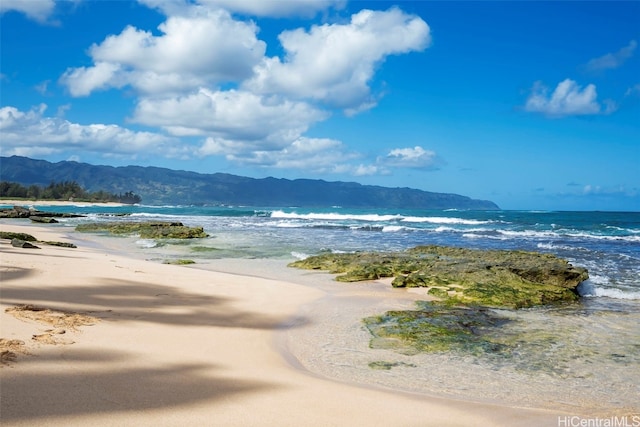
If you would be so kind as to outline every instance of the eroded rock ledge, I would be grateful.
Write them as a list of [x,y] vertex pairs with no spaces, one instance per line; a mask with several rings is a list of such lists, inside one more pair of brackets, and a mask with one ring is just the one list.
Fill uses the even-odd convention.
[[[364,252],[335,254],[327,253],[294,262],[289,266],[307,269],[325,270],[338,275],[336,280],[347,282],[393,277],[393,287],[425,287],[435,301],[417,301],[415,310],[397,310],[363,319],[364,325],[372,335],[370,346],[374,348],[392,349],[404,354],[414,354],[422,352],[460,352],[474,356],[487,355],[512,357],[530,340],[533,346],[543,347],[553,344],[547,340],[512,332],[504,333],[502,328],[513,321],[495,308],[514,309],[573,302],[578,299],[577,286],[589,277],[586,268],[572,266],[569,262],[552,255],[532,252],[499,250],[480,250],[435,246],[421,246],[403,252],[385,253]],[[380,362],[369,366],[373,369],[391,369],[397,362]]]
[[387,277],[395,277],[392,283],[394,287],[427,287],[428,293],[452,304],[475,305],[488,307],[521,308],[554,303],[575,301],[578,297],[576,287],[589,276],[585,268],[573,266],[568,262],[553,255],[533,252],[501,250],[482,250],[436,246],[420,246],[401,252],[382,253],[370,252],[344,253],[325,253],[289,264],[296,268],[325,270],[338,275],[335,280],[346,282],[377,279]]
[[159,221],[149,222],[122,222],[105,222],[81,224],[76,227],[76,230],[82,232],[108,232],[114,234],[134,234],[138,235],[142,238],[155,239],[181,239],[204,238],[209,236],[204,231],[202,227],[192,227],[186,226],[180,222],[163,222]]

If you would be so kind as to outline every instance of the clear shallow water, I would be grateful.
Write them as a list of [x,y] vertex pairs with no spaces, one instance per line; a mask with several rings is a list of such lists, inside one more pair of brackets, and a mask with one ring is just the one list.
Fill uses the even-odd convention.
[[[379,289],[374,297],[364,291],[356,295],[346,294],[363,287],[316,280],[314,286],[324,287],[327,297],[303,309],[314,313],[321,320],[307,327],[291,330],[290,350],[305,368],[320,374],[345,380],[413,391],[480,400],[496,400],[526,406],[605,411],[639,410],[640,382],[640,213],[585,212],[461,211],[421,211],[277,208],[197,207],[159,207],[137,206],[115,207],[64,207],[41,207],[41,209],[89,214],[89,218],[65,220],[60,226],[71,227],[82,221],[119,221],[139,219],[171,220],[204,227],[211,237],[187,242],[170,242],[162,246],[153,241],[136,238],[119,239],[120,244],[128,245],[148,259],[159,260],[186,258],[195,260],[201,268],[229,264],[228,259],[235,259],[236,272],[242,272],[242,260],[247,258],[273,262],[285,273],[267,268],[263,275],[288,275],[307,282],[309,277],[283,268],[288,261],[323,251],[401,250],[418,245],[433,244],[479,248],[531,250],[555,254],[589,270],[590,279],[581,286],[583,302],[572,306],[500,313],[514,320],[505,329],[506,334],[527,336],[518,351],[506,358],[488,355],[481,358],[457,354],[405,356],[390,350],[369,349],[370,336],[361,323],[362,318],[400,308],[412,309],[413,300],[421,297],[401,290]],[[380,361],[405,364],[387,370],[373,370],[368,364]]]

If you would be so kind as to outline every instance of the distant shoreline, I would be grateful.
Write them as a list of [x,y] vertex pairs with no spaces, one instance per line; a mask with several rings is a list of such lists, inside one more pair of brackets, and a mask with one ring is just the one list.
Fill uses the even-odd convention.
[[127,204],[115,202],[94,202],[74,201],[52,200],[9,199],[0,199],[0,207],[5,205],[10,206],[58,206],[101,206],[114,207],[127,206]]

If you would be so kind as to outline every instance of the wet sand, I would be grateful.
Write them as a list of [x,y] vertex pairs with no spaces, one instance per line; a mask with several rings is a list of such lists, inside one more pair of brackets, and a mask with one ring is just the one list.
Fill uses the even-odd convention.
[[[327,297],[327,291],[278,278],[266,278],[258,263],[244,260],[243,275],[151,262],[86,245],[64,229],[8,220],[0,222],[0,230],[30,233],[40,240],[77,242],[77,249],[40,245],[41,249],[12,248],[8,240],[0,241],[1,306],[0,317],[3,358],[0,373],[0,420],[4,426],[50,425],[79,426],[134,425],[147,426],[204,425],[245,426],[492,426],[555,426],[563,412],[473,402],[359,386],[353,382],[334,381],[305,370],[306,361],[295,356],[285,357],[282,352],[295,342],[295,330],[326,322],[313,303]],[[356,291],[353,296],[367,298]]]

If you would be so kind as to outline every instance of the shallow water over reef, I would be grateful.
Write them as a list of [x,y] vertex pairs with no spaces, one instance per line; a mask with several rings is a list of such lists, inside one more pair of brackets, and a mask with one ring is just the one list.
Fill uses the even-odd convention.
[[[313,323],[286,331],[286,347],[305,369],[330,378],[402,390],[476,400],[489,400],[524,406],[556,408],[570,412],[619,414],[640,411],[640,273],[640,213],[593,212],[433,211],[350,210],[337,207],[320,209],[169,206],[162,207],[136,206],[128,207],[47,207],[42,209],[89,214],[88,218],[67,220],[53,226],[70,228],[84,221],[176,220],[191,226],[202,226],[211,237],[186,242],[172,241],[161,242],[137,237],[108,238],[113,251],[134,251],[137,256],[159,262],[175,259],[194,259],[196,268],[209,268],[297,282],[322,289],[327,295],[300,310],[314,318]],[[330,275],[287,269],[287,262],[323,251],[343,252],[367,250],[394,251],[430,244],[485,249],[516,249],[551,253],[589,270],[590,279],[581,286],[582,302],[560,307],[494,312],[510,320],[502,325],[498,338],[510,346],[507,352],[478,354],[459,352],[408,355],[400,348],[370,348],[371,335],[361,320],[391,310],[413,310],[414,302],[428,297],[419,290],[401,290],[382,283],[336,283]]]

